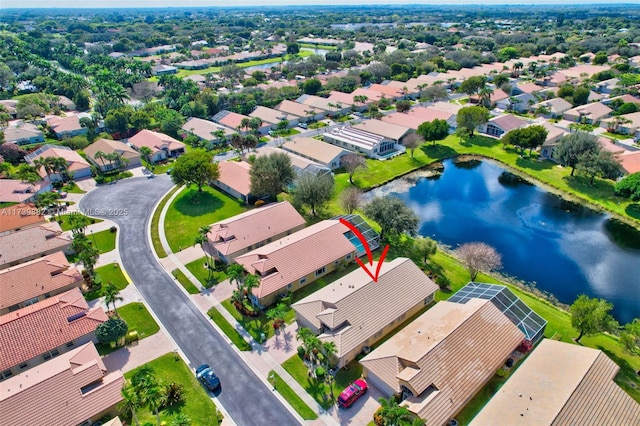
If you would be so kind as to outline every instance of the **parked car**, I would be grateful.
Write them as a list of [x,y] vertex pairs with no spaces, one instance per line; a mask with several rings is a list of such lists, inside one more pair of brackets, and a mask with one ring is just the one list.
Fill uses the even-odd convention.
[[196,377],[208,390],[214,391],[220,389],[221,385],[220,380],[211,367],[207,364],[203,364],[196,368]]
[[303,129],[307,129],[308,127],[307,123],[299,123],[299,125],[298,126]]
[[338,404],[343,408],[348,408],[354,404],[359,398],[367,392],[368,387],[365,381],[361,379],[358,379],[344,389],[338,398]]
[[167,175],[170,175],[173,170],[173,168],[169,168],[166,172]]

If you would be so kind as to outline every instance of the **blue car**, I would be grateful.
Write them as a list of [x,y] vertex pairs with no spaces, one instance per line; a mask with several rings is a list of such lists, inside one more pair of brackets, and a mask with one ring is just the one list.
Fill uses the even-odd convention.
[[220,380],[213,370],[209,365],[205,364],[197,367],[196,372],[196,377],[208,390],[214,391],[220,389],[221,385]]

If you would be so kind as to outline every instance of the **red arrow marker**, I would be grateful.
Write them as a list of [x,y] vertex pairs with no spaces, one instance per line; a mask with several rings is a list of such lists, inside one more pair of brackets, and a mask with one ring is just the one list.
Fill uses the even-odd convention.
[[[368,244],[366,239],[358,229],[352,224],[346,220],[340,217],[340,222],[351,230],[361,242],[366,251],[370,266],[373,266],[373,258],[371,250]],[[360,267],[366,271],[368,275],[372,278],[374,282],[377,282],[382,264],[390,247],[387,243],[382,252],[375,271],[375,275],[371,272],[363,262],[356,256],[356,261],[360,266]]]

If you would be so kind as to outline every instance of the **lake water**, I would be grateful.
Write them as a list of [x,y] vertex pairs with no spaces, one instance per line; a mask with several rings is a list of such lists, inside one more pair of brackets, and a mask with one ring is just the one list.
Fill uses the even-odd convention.
[[[444,164],[444,172],[437,178],[419,177],[420,173],[403,178],[368,193],[367,197],[390,193],[404,200],[420,217],[419,234],[433,238],[453,248],[466,242],[481,241],[495,247],[502,256],[503,268],[501,272],[529,283],[535,283],[538,289],[551,293],[561,302],[569,304],[581,293],[606,299],[614,304],[613,314],[620,322],[627,322],[640,315],[640,234],[603,214],[566,201],[518,178],[492,162],[474,160],[461,164],[448,159]],[[622,235],[626,240],[625,246],[615,241],[613,235]]]

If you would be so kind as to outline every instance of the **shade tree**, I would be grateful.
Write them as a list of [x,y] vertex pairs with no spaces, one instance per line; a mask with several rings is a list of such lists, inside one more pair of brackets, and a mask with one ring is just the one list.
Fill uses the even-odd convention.
[[389,195],[387,196],[377,197],[371,200],[366,206],[364,211],[367,216],[377,222],[381,226],[380,239],[383,240],[385,234],[393,234],[406,233],[410,235],[416,235],[419,219],[415,212],[411,209],[400,199]]
[[502,267],[501,256],[492,246],[481,242],[472,242],[460,245],[454,252],[461,262],[469,272],[471,281],[475,281],[475,280],[480,272],[489,272],[493,270],[499,269]]
[[475,129],[479,126],[486,123],[489,118],[489,111],[485,108],[481,106],[471,106],[462,108],[459,110],[456,118],[458,130],[462,133],[470,137],[474,136]]
[[257,157],[253,163],[250,172],[250,187],[251,193],[258,197],[267,196],[274,200],[277,200],[277,195],[285,190],[293,181],[295,177],[295,172],[292,166],[290,157],[284,153],[276,152],[271,154]]
[[610,313],[613,307],[611,303],[603,299],[591,298],[585,295],[580,295],[570,307],[571,321],[572,326],[580,333],[575,340],[579,343],[582,337],[592,335],[599,332],[612,331],[618,328],[618,324]]
[[218,165],[213,162],[213,156],[211,153],[201,149],[196,149],[179,157],[174,163],[173,170],[171,174],[172,181],[177,185],[197,185],[198,192],[202,192],[203,186],[214,180],[219,179],[219,172]]

